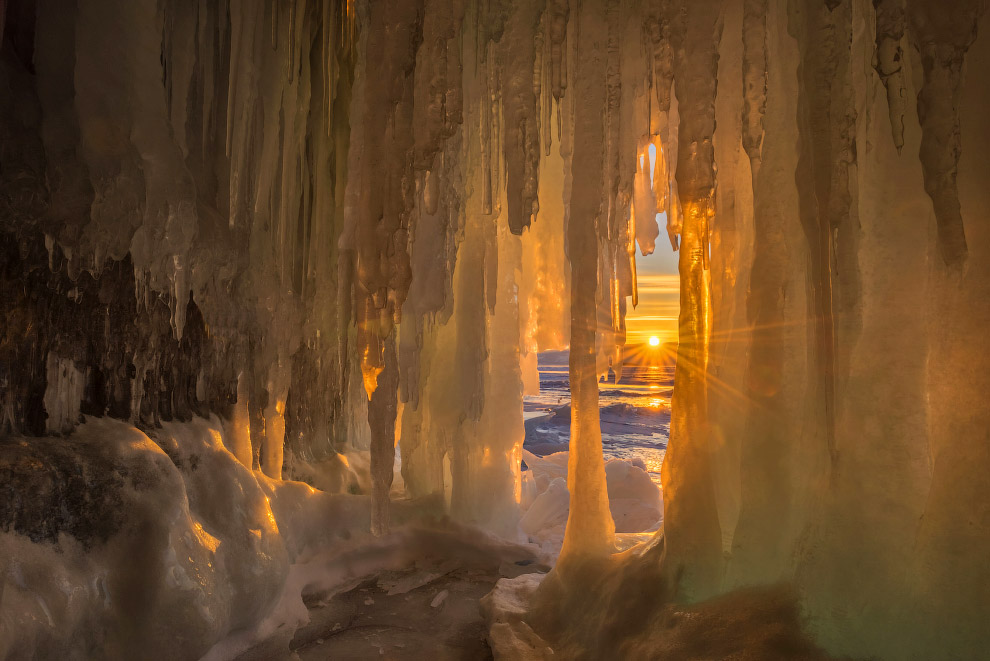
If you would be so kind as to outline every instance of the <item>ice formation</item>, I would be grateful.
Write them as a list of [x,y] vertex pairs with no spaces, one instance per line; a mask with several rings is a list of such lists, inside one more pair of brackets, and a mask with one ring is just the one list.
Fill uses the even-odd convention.
[[[556,0],[7,0],[0,3],[0,439],[1,604],[0,658],[108,649],[119,656],[185,633],[179,656],[239,654],[237,631],[263,622],[298,577],[289,568],[307,546],[333,546],[360,528],[393,545],[406,508],[515,538],[537,538],[566,521],[558,563],[544,589],[527,578],[499,588],[525,606],[488,605],[495,650],[596,650],[615,635],[630,653],[692,649],[688,627],[664,642],[646,631],[692,614],[706,623],[736,603],[797,627],[800,608],[814,643],[833,655],[894,658],[970,658],[986,648],[988,613],[990,363],[983,340],[990,317],[990,128],[990,24],[984,0]],[[633,467],[603,462],[598,402],[598,377],[621,372],[627,308],[638,303],[636,257],[656,250],[660,221],[680,262],[681,311],[670,441],[663,467],[662,530],[649,545],[614,554],[656,501]],[[571,440],[566,463],[524,472],[522,395],[534,388],[537,351],[570,348]],[[540,616],[552,597],[566,614],[591,593],[635,611],[643,630],[623,628],[588,604],[573,622]],[[141,607],[135,629],[114,629],[104,602]],[[328,503],[319,522],[298,514],[315,501]],[[111,502],[121,508],[127,524],[94,513]],[[754,636],[753,651],[780,642]],[[619,590],[644,585],[624,603]]]

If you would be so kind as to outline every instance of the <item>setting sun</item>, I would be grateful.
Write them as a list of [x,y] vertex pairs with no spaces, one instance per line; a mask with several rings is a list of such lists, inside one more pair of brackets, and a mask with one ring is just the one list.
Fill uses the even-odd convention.
[[653,347],[656,347],[660,345],[660,341],[659,337],[655,336],[651,336],[649,339],[649,345]]

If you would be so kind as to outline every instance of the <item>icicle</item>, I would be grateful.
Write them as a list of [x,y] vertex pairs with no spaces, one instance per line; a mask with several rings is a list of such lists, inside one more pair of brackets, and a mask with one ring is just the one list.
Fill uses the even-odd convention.
[[539,143],[540,116],[538,110],[539,78],[537,74],[542,48],[538,25],[543,6],[542,0],[520,0],[515,3],[506,24],[499,51],[504,65],[503,75],[504,93],[502,97],[502,123],[506,132],[502,143],[506,168],[507,216],[508,225],[513,234],[520,234],[538,212],[538,184],[540,152]]
[[172,321],[176,339],[181,341],[185,324],[186,316],[186,310],[189,298],[189,291],[186,278],[187,276],[183,264],[183,258],[179,255],[173,255],[173,272],[172,276],[173,284],[173,300]]
[[627,226],[628,238],[626,250],[629,263],[631,282],[631,301],[634,309],[637,307],[639,302],[637,269],[636,262],[636,235],[634,229],[636,226],[634,206],[630,211],[631,215]]
[[986,4],[955,0],[935,4],[921,0],[909,0],[908,7],[912,21],[912,35],[921,55],[925,80],[918,94],[918,116],[922,129],[920,158],[927,192],[932,199],[937,223],[937,246],[946,266],[958,266],[967,259],[968,249],[956,182],[958,164],[962,146],[959,116],[959,97],[962,86],[963,63],[966,53],[976,37],[979,18],[986,9]]
[[489,101],[491,93],[488,86],[490,78],[486,76],[485,85],[485,97],[482,101],[482,111],[480,115],[480,119],[482,184],[482,210],[485,215],[493,213],[493,190],[492,173],[493,169],[492,156],[492,124],[491,109],[492,105]]
[[665,213],[670,203],[669,195],[670,181],[668,158],[668,152],[659,136],[653,136],[652,143],[655,149],[655,160],[654,175],[652,183],[652,190],[655,200],[655,213]]
[[286,55],[287,67],[287,77],[290,84],[294,82],[295,68],[295,35],[296,23],[295,12],[296,8],[295,4],[296,0],[289,0],[288,29],[288,46]]
[[321,59],[322,69],[323,96],[325,127],[325,135],[329,138],[332,134],[332,109],[333,95],[331,91],[332,79],[332,46],[331,35],[333,31],[330,21],[331,4],[332,0],[324,0],[322,7],[321,36],[322,55]]
[[612,255],[611,259],[612,265],[610,276],[611,292],[611,319],[613,332],[619,331],[622,326],[622,315],[620,311],[620,302],[622,298],[618,270],[618,263],[616,258]]
[[[640,150],[636,165],[636,170],[633,180],[633,197],[631,209],[632,213],[630,223],[631,235],[630,240],[638,242],[643,256],[654,253],[656,241],[659,231],[656,220],[658,203],[655,198],[654,181],[650,179],[650,163],[649,142],[645,148]],[[655,172],[660,168],[660,156],[657,152]],[[631,248],[635,251],[635,243]],[[667,185],[666,179],[663,186]]]
[[271,45],[273,50],[277,50],[278,42],[278,4],[279,0],[271,0],[270,9],[271,7]]
[[742,139],[744,148],[750,159],[754,186],[761,159],[763,134],[763,119],[766,107],[767,79],[766,16],[768,9],[768,0],[745,0],[744,5],[743,34],[743,87],[744,99],[742,125],[743,133]]
[[[604,176],[605,180],[605,222],[600,232],[610,245],[616,236],[617,213],[616,204],[619,182],[619,160],[621,93],[621,70],[619,46],[621,13],[618,0],[609,0],[606,4],[606,19],[608,28],[606,70],[605,142]],[[610,273],[615,269],[609,268]]]
[[495,56],[495,47],[494,43],[489,43],[488,66],[490,104],[491,136],[490,140],[491,150],[491,184],[493,213],[499,214],[501,210],[500,206],[501,178],[503,162],[502,151],[495,147],[503,144],[502,137],[501,105],[502,107],[501,73],[499,63]]
[[549,0],[549,7],[550,21],[549,21],[551,69],[551,81],[553,98],[557,102],[558,114],[558,141],[560,138],[560,123],[559,104],[566,88],[567,70],[567,24],[569,16],[570,6],[569,0]]
[[669,240],[673,251],[679,251],[679,237],[682,231],[682,213],[680,201],[677,191],[677,183],[672,177],[669,182],[669,188],[667,198],[669,202],[667,206],[667,221],[666,228]]

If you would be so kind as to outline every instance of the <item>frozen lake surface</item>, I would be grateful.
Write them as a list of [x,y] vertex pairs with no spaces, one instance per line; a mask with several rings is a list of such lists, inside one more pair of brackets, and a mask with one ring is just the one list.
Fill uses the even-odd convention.
[[[658,365],[628,365],[624,367],[619,382],[615,384],[614,375],[610,372],[608,382],[600,382],[600,407],[602,440],[605,459],[619,458],[631,461],[641,459],[654,482],[660,484],[660,470],[668,441],[670,420],[670,401],[673,388],[674,363]],[[538,358],[540,394],[525,397],[526,435],[524,447],[536,455],[543,456],[568,449],[570,418],[570,399],[568,365],[568,353],[564,352],[542,352]]]

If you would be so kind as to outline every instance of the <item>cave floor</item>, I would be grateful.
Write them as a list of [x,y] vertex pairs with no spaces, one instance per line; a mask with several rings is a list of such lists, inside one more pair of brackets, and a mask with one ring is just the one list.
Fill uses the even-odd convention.
[[323,605],[316,603],[309,604],[311,623],[296,633],[292,647],[302,661],[334,659],[387,659],[391,660],[432,659],[492,659],[492,653],[486,640],[486,628],[479,609],[479,600],[492,589],[500,576],[493,572],[460,569],[441,576],[426,584],[403,594],[391,594],[382,587],[379,579],[372,579]]
[[298,659],[302,661],[366,659],[404,660],[481,660],[494,658],[486,639],[486,627],[479,608],[479,600],[490,591],[501,576],[497,571],[458,568],[448,572],[391,572],[368,578],[352,589],[325,601],[315,596],[305,599],[311,622],[296,631],[289,645],[294,656],[272,654],[273,650],[255,649],[240,657],[240,661],[262,658]]

